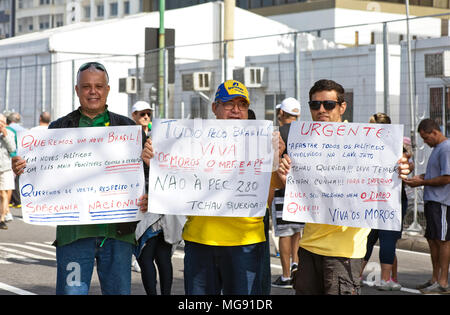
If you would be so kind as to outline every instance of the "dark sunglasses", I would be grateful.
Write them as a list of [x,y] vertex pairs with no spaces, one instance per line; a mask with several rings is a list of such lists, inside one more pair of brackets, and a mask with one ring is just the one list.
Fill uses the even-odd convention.
[[149,117],[151,117],[151,113],[147,112],[142,112],[139,114],[141,118],[142,117],[143,117],[147,115]]
[[80,66],[78,72],[81,72],[86,70],[92,66],[93,66],[97,69],[103,71],[107,73],[106,68],[101,63],[95,62],[87,62]]
[[337,104],[341,104],[340,102],[331,100],[326,100],[324,101],[309,101],[309,106],[311,110],[319,110],[321,105],[322,103],[323,105],[325,110],[333,110],[336,106]]

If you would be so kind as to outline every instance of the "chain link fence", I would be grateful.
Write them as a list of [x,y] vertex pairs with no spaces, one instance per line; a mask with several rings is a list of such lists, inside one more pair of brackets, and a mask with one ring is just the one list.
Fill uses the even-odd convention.
[[[409,106],[404,99],[408,91],[406,81],[407,75],[405,19],[386,22],[368,23],[336,28],[309,30],[259,36],[251,38],[174,46],[176,33],[167,32],[166,48],[158,49],[146,44],[146,51],[128,54],[103,53],[99,54],[65,51],[52,51],[45,53],[27,53],[26,47],[19,47],[24,52],[18,56],[0,57],[0,111],[7,113],[14,111],[21,114],[24,127],[29,128],[37,124],[41,111],[50,111],[54,120],[79,107],[74,87],[79,66],[88,61],[97,61],[105,65],[109,75],[111,88],[108,100],[109,109],[124,115],[131,116],[131,106],[138,100],[148,101],[154,109],[154,117],[169,118],[213,118],[211,106],[217,86],[226,79],[235,79],[244,83],[249,89],[252,109],[256,112],[256,118],[276,121],[275,106],[286,97],[295,97],[301,102],[301,120],[312,120],[307,105],[309,89],[316,80],[323,78],[332,79],[342,84],[346,91],[345,99],[348,104],[344,119],[350,122],[367,122],[373,113],[384,112],[390,115],[394,123],[405,124],[405,136],[409,136],[411,117]],[[431,45],[428,50],[431,54],[447,49],[449,37],[441,37],[441,19],[448,19],[448,14],[410,19],[414,76],[417,114],[413,119],[416,123],[425,116],[440,116],[442,124],[450,123],[450,80],[438,76],[427,82],[422,69],[426,67],[424,55],[427,51],[420,40],[432,37],[445,43]],[[422,193],[408,189],[409,206],[404,225],[408,228],[415,221],[424,228]],[[416,163],[417,173],[423,172],[429,151],[416,136],[421,163]]]

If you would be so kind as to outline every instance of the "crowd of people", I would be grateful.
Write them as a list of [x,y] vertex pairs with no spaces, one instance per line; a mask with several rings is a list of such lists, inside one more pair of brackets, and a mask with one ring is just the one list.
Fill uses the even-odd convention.
[[[296,294],[361,294],[361,275],[376,240],[380,240],[380,259],[382,270],[380,290],[396,290],[400,287],[396,274],[395,244],[402,233],[326,224],[289,222],[281,219],[286,178],[292,163],[286,145],[291,122],[300,118],[300,104],[295,98],[287,98],[276,107],[280,131],[273,136],[279,139],[277,153],[280,160],[279,167],[272,174],[266,217],[225,217],[161,215],[148,212],[147,205],[149,196],[145,194],[140,199],[139,206],[145,217],[141,222],[58,226],[56,233],[57,282],[56,294],[88,294],[95,261],[103,294],[130,294],[132,261],[133,254],[141,271],[142,281],[147,294],[156,294],[157,272],[159,276],[161,294],[171,294],[173,272],[171,260],[174,247],[184,241],[184,288],[187,295],[209,295],[226,294],[253,295],[270,294],[270,287],[294,287]],[[422,286],[423,293],[450,293],[448,286],[450,189],[450,142],[441,132],[438,125],[428,118],[419,125],[418,131],[426,144],[434,148],[425,175],[407,178],[414,166],[407,147],[398,161],[398,173],[403,182],[411,187],[424,186],[425,213],[427,220],[426,237],[430,245],[433,268],[432,279]],[[156,149],[151,140],[153,108],[146,102],[139,101],[132,107],[132,119],[112,112],[108,108],[109,78],[106,68],[98,62],[87,62],[78,69],[75,90],[80,102],[78,109],[50,123],[49,128],[67,128],[130,125],[138,124],[143,127],[143,144],[142,156],[148,184],[148,167]],[[344,96],[344,88],[335,81],[323,79],[314,83],[309,93],[309,108],[313,122],[342,122],[347,105]],[[254,112],[250,110],[251,100],[247,89],[240,81],[228,80],[219,85],[210,109],[217,119],[255,119]],[[271,284],[268,230],[270,226],[278,240],[283,275]],[[15,150],[14,139],[0,118],[1,154],[9,157]],[[27,161],[15,155],[10,163],[0,163],[0,172],[5,173],[13,169],[17,177],[23,173]],[[68,281],[75,264],[81,269],[80,282]],[[374,114],[374,123],[391,123],[385,114]],[[2,178],[0,189],[13,190],[11,179],[6,186]],[[6,215],[2,205],[2,225]],[[406,198],[402,203],[402,211],[406,209]]]

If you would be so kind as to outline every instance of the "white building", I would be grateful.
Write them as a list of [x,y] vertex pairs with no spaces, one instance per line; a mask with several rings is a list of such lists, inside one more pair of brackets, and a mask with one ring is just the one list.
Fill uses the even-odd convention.
[[[399,44],[401,40],[406,39],[406,10],[404,2],[400,3],[393,3],[389,1],[334,0],[326,0],[316,1],[312,0],[271,7],[265,7],[251,10],[254,12],[283,23],[300,31],[310,31],[315,35],[343,45],[362,45],[383,43],[382,35],[383,31],[383,26],[382,22],[399,20],[400,21],[388,23],[389,40],[390,44]],[[415,38],[423,38],[449,36],[449,22],[450,15],[445,15],[428,18],[413,19],[419,16],[449,14],[448,2],[433,1],[431,7],[430,3],[421,5],[411,5],[419,2],[410,1],[410,34]],[[359,25],[356,27],[346,27],[352,25]]]
[[118,18],[142,12],[142,0],[47,0],[16,0],[16,21],[15,34],[18,35],[49,29],[80,22],[84,22],[104,20],[112,18]]
[[[446,133],[446,137],[450,137],[450,37],[437,38],[413,41],[411,45],[412,49],[412,72],[413,100],[415,103],[415,123],[414,130],[419,151],[416,161],[416,174],[424,173],[427,160],[431,149],[425,144],[417,133],[417,127],[420,121],[424,118],[431,118],[436,120],[441,126],[441,130]],[[407,53],[406,45],[402,45],[401,56],[401,93],[400,106],[404,110],[400,118],[400,123],[404,124],[406,130],[411,131],[410,108],[408,101],[409,90]]]
[[[244,41],[245,45],[244,52],[248,52],[241,61],[235,58],[232,69],[229,69],[228,79],[234,79],[242,82],[248,87],[251,103],[251,107],[255,112],[257,119],[265,119],[272,120],[274,116],[274,106],[289,96],[296,97],[296,67],[293,53],[286,53],[294,49],[294,36],[277,38],[283,41],[281,53],[270,54],[270,47],[266,44],[263,49],[259,50],[259,56],[251,53],[250,47],[256,45],[255,40]],[[172,116],[176,118],[189,117],[214,118],[210,108],[218,85],[223,81],[222,60],[214,60],[207,62],[196,62],[186,63],[178,66],[176,74],[177,78],[175,83],[173,101],[181,106],[175,106]],[[298,48],[301,53],[299,73],[302,81],[309,70],[304,65],[303,54],[314,51],[326,53],[328,51],[339,52],[347,49],[337,48],[335,44],[308,34],[300,33],[297,38]],[[184,86],[186,79],[195,78],[199,76],[206,76],[211,77],[208,86],[195,86],[192,91]],[[309,82],[308,86],[300,91],[301,100],[309,93]]]
[[[378,112],[385,112],[384,96],[383,45],[369,45],[342,49],[335,49],[304,51],[300,52],[299,66],[300,72],[300,90],[301,120],[311,120],[308,103],[309,99],[309,90],[318,79],[331,79],[339,83],[344,87],[347,106],[344,118],[350,122],[368,122],[370,116]],[[270,114],[270,108],[278,102],[271,102],[295,95],[294,85],[288,82],[294,82],[295,74],[292,67],[294,61],[292,53],[280,56],[276,55],[247,58],[246,67],[265,67],[269,75],[265,89],[251,89],[252,97],[264,100],[266,112]],[[387,110],[394,123],[398,123],[399,102],[400,94],[400,45],[390,45],[388,57],[389,67],[389,106]]]
[[[129,107],[127,94],[119,93],[119,78],[127,77],[130,69],[141,67],[144,63],[142,54],[145,50],[144,36],[146,27],[159,27],[159,14],[155,12],[90,23],[79,23],[58,28],[11,38],[0,41],[0,110],[14,110],[21,113],[26,127],[35,126],[40,110],[50,110],[54,120],[79,106],[73,87],[75,83],[76,71],[81,64],[87,61],[96,60],[104,63],[108,70],[111,89],[108,100],[109,109],[128,116]],[[216,2],[180,9],[166,11],[165,27],[176,29],[175,42],[176,48],[175,55],[177,64],[194,60],[218,60],[222,58],[222,45],[215,43],[223,41],[222,3]],[[236,8],[234,34],[235,38],[241,38],[293,32],[292,29],[280,23],[243,10]],[[236,66],[244,66],[246,55],[275,54],[285,52],[292,46],[292,41],[283,37],[260,37],[251,41],[236,41],[234,45],[235,58],[229,62]],[[206,43],[203,45],[188,46],[194,43]],[[201,19],[193,19],[192,16],[201,16]]]

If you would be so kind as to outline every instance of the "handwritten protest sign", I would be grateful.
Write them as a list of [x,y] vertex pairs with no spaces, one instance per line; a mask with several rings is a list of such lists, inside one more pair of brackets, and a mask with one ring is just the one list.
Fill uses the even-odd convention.
[[19,177],[23,218],[26,223],[45,225],[71,225],[137,221],[141,217],[137,206],[138,198],[144,193],[145,183],[142,161],[140,157],[142,149],[142,135],[140,126],[120,126],[114,127],[77,128],[26,131],[18,135],[18,154],[28,162],[24,174]]
[[371,124],[312,122],[296,122],[291,125],[287,145],[288,153],[292,161],[292,166],[287,178],[283,214],[283,220],[322,223],[326,224],[389,230],[400,230],[401,220],[401,182],[396,171],[398,160],[402,154],[403,126],[391,124]]
[[241,120],[197,120],[154,120],[152,131],[152,138],[155,155],[150,164],[149,187],[149,211],[154,213],[211,216],[226,216],[241,217],[264,216],[272,166],[272,134],[273,126],[271,121]]

